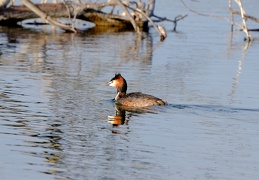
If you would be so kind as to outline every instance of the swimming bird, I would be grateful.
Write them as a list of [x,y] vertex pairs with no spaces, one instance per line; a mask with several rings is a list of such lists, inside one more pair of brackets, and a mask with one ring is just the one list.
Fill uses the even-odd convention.
[[119,105],[131,107],[138,107],[157,106],[165,105],[168,103],[167,102],[161,99],[151,95],[142,93],[140,92],[127,93],[127,83],[120,73],[117,73],[106,85],[114,87],[117,89],[117,94],[114,100],[115,100],[115,103]]

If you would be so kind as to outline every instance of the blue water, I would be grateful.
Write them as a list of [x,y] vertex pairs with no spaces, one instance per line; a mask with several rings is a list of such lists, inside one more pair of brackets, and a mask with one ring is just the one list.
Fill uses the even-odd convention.
[[[168,36],[164,42],[159,42],[159,35],[152,27],[148,33],[143,33],[144,40],[133,32],[89,32],[85,34],[74,34],[58,32],[52,33],[49,29],[17,28],[0,27],[0,145],[0,179],[236,179],[257,179],[259,170],[259,132],[259,90],[258,33],[252,34],[255,39],[250,45],[243,41],[245,35],[237,28],[231,33],[229,24],[221,19],[199,16],[190,12],[178,1],[157,2],[155,14],[172,18],[180,14],[188,14],[187,18],[178,23],[176,32],[172,31],[172,24],[165,22],[161,23],[167,28]],[[114,88],[100,85],[109,81],[118,71],[127,79],[129,92],[140,91],[168,100],[169,106],[147,108],[136,111],[117,111],[112,100],[117,92]],[[227,2],[185,1],[189,6],[199,12],[215,14],[229,17]],[[243,4],[247,13],[256,16],[256,1],[252,4]],[[257,27],[252,22],[250,27]]]

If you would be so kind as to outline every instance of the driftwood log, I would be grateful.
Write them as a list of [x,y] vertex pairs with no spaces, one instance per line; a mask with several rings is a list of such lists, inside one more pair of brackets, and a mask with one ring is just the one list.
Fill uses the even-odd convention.
[[[66,31],[75,32],[73,33],[81,32],[80,30],[75,28],[73,23],[75,19],[78,19],[94,23],[98,27],[102,26],[109,27],[120,27],[120,29],[134,29],[138,34],[142,31],[146,31],[148,28],[148,22],[150,22],[160,35],[160,39],[163,40],[167,37],[166,31],[164,27],[155,24],[155,22],[165,21],[174,22],[174,30],[175,30],[177,22],[178,21],[186,17],[188,15],[181,15],[176,17],[174,21],[167,18],[162,18],[158,16],[154,15],[155,0],[148,0],[147,5],[140,0],[137,2],[131,1],[111,0],[107,0],[107,2],[101,3],[94,3],[76,4],[71,1],[69,1],[57,4],[34,4],[29,0],[22,0],[23,6],[11,6],[8,8],[0,8],[0,26],[17,26],[19,21],[20,22],[24,20],[36,18],[40,18],[47,23],[60,28]],[[69,18],[71,23],[70,25],[63,24],[57,21],[56,18]],[[105,7],[112,7],[111,13],[108,13],[101,11]],[[114,11],[115,7],[119,7],[123,13],[119,14],[120,13],[115,14]],[[151,17],[157,18],[157,20],[152,20]]]
[[[122,16],[120,17],[116,15],[110,14],[105,13],[101,11],[95,9],[90,6],[86,5],[82,5],[82,8],[77,12],[76,19],[78,19],[91,22],[93,23],[97,26],[117,26],[121,27],[121,26],[129,28],[133,28],[131,23],[127,18]],[[9,8],[5,9],[0,9],[0,25],[3,26],[17,26],[18,24],[17,23],[24,20],[36,18],[40,17],[32,11],[30,9],[23,5],[24,6],[10,6]],[[73,17],[74,13],[73,10],[68,11],[68,10],[65,4],[61,3],[57,4],[40,4],[34,5],[38,8],[43,12],[47,12],[48,16],[52,17],[53,18],[66,18]],[[148,21],[136,21],[139,27],[144,29],[147,28]]]

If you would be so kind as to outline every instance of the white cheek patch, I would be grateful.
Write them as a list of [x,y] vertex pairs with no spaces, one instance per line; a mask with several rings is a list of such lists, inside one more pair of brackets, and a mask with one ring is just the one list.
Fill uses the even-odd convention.
[[115,85],[114,81],[111,81],[107,84],[110,86],[115,87]]

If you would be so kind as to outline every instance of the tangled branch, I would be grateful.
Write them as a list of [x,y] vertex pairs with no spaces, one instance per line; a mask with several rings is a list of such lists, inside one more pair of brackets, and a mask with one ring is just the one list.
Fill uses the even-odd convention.
[[233,25],[231,26],[236,25],[242,29],[245,33],[249,42],[250,41],[252,40],[252,37],[250,33],[249,34],[249,29],[248,29],[246,24],[246,20],[249,19],[253,20],[255,22],[259,22],[259,19],[252,16],[246,14],[243,7],[241,0],[235,0],[235,1],[239,7],[240,8],[240,12],[233,9],[231,4],[232,2],[232,0],[229,0],[228,3],[229,8],[230,12],[231,15],[236,14],[236,15],[240,15],[242,19],[242,24],[241,24],[234,22],[233,18],[231,19],[226,18],[226,17],[214,15],[212,14],[207,14],[198,12],[192,9],[188,6],[187,6],[183,0],[180,0],[180,1],[184,6],[186,8],[190,11],[198,15],[205,16],[207,16],[215,18],[222,19],[232,24]]

